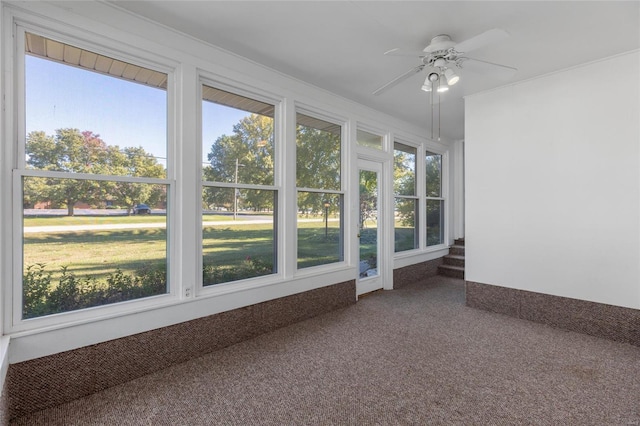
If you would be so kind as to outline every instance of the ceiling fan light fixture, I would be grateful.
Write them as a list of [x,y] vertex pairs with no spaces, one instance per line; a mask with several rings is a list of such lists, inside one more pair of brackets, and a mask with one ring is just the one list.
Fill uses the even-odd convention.
[[431,92],[432,90],[432,82],[429,77],[430,76],[427,76],[421,89],[426,92]]
[[445,92],[449,90],[449,86],[447,83],[446,79],[441,77],[438,81],[439,81],[437,92],[441,93]]
[[455,85],[459,80],[460,78],[451,68],[447,68],[444,72],[444,76],[446,77],[447,82],[449,86]]

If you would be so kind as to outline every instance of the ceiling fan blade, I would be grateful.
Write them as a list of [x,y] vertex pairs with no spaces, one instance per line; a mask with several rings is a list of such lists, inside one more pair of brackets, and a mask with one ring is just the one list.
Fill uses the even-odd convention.
[[423,51],[413,51],[405,50],[398,48],[394,48],[384,53],[384,55],[389,56],[400,56],[419,57],[423,57],[428,55],[428,53]]
[[472,71],[492,74],[503,79],[508,79],[514,76],[517,71],[517,68],[482,60],[468,57],[462,57],[462,68],[466,70],[468,69]]
[[462,53],[466,53],[496,42],[500,41],[509,37],[509,34],[505,30],[494,28],[469,39],[459,43],[454,46],[455,51]]
[[411,76],[418,73],[424,69],[425,65],[421,64],[413,68],[392,80],[374,91],[372,95],[378,95],[383,92],[405,80]]

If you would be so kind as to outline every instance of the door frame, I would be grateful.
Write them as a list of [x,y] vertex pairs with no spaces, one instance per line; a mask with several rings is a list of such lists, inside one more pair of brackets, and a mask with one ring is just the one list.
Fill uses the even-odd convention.
[[[389,195],[392,188],[389,177],[390,162],[386,159],[358,154],[356,165],[356,177],[354,187],[358,196],[354,197],[353,222],[356,226],[353,238],[356,256],[355,257],[357,269],[356,286],[356,297],[380,289],[393,289],[393,283],[393,211],[392,206],[389,202]],[[378,225],[377,242],[378,246],[377,255],[377,262],[378,276],[361,278],[359,272],[360,250],[359,228],[360,210],[360,200],[359,180],[360,170],[374,171],[378,173]]]

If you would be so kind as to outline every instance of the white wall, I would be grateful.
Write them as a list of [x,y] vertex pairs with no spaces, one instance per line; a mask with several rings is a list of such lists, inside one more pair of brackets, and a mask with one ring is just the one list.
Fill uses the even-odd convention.
[[469,97],[466,101],[465,145],[466,233],[466,280],[633,308],[640,308],[640,54],[636,51]]

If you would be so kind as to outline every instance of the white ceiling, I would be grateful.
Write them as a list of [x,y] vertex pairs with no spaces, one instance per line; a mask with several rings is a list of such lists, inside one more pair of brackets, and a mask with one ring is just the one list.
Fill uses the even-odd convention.
[[507,82],[493,75],[461,70],[461,81],[450,90],[442,104],[441,135],[447,139],[464,138],[463,96],[640,48],[640,2],[636,1],[561,1],[465,2],[443,1],[284,1],[111,1],[121,7],[299,79],[422,127],[429,128],[427,94],[420,90],[425,74],[418,74],[378,96],[372,95],[373,90],[420,63],[419,58],[384,56],[385,51],[398,47],[421,51],[438,34],[448,34],[458,43],[492,28],[502,28],[511,35],[508,39],[473,52],[473,57],[518,68],[518,72]]

